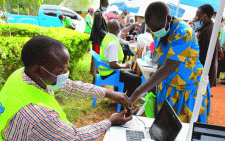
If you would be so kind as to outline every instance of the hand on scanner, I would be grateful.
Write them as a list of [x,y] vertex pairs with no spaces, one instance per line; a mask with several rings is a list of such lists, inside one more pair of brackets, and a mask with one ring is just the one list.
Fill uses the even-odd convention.
[[111,123],[112,126],[116,126],[123,125],[128,121],[130,121],[132,119],[132,115],[131,115],[127,117],[125,115],[125,111],[121,111],[123,112],[117,113],[112,114],[110,118],[109,119]]

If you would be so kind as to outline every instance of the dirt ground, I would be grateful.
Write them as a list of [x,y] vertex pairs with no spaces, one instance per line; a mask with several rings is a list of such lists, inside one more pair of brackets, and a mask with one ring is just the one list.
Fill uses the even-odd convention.
[[218,125],[225,126],[225,85],[219,84],[215,87],[211,88],[211,92],[213,96],[211,99],[211,107],[210,111],[209,124],[213,124]]

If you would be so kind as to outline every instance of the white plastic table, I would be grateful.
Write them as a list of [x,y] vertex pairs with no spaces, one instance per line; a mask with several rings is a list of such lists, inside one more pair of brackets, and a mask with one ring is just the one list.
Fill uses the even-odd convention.
[[153,62],[149,63],[149,64],[144,61],[141,60],[143,59],[137,58],[137,62],[140,69],[146,80],[149,78],[150,74],[156,72],[157,68],[157,64],[155,63],[151,63]]
[[[153,63],[149,63],[149,64],[144,61],[141,60],[143,59],[137,59],[137,62],[140,69],[143,75],[142,74],[142,78],[144,75],[146,81],[149,77],[150,75],[150,74],[155,72],[157,69],[157,64]],[[146,104],[145,102],[138,112],[137,115],[142,115],[145,110],[145,104]],[[142,98],[146,93],[143,93],[140,97]]]
[[[181,130],[175,140],[176,141],[186,141],[186,137],[188,132],[189,127],[189,123],[182,123],[182,127]],[[124,126],[125,126],[127,130],[127,128],[136,129],[140,129],[140,125],[137,124],[137,119],[134,115],[132,120],[127,122]],[[103,141],[116,141],[113,138],[114,135],[110,136],[110,128],[124,128],[120,126],[113,126],[111,127],[107,130],[104,138]],[[154,121],[154,120],[155,119],[146,117],[138,116],[138,118],[139,118],[145,123],[146,127],[151,127],[151,126]],[[138,123],[141,124],[143,123]]]

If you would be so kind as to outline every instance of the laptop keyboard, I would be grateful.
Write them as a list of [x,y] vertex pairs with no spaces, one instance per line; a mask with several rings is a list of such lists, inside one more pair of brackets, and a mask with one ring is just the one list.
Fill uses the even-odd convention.
[[126,130],[126,137],[127,141],[142,141],[140,140],[145,139],[144,132],[140,131],[130,130]]

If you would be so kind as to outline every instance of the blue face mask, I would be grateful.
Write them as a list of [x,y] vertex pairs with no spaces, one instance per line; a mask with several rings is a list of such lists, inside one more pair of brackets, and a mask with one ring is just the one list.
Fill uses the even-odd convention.
[[203,17],[199,20],[199,21],[194,23],[194,26],[197,28],[201,28],[203,26],[203,22],[204,21],[200,22]]
[[[167,34],[170,30],[170,23],[169,26],[168,30],[164,29],[166,28],[166,24],[165,25],[165,27],[158,31],[154,32],[151,33],[153,33],[155,37],[161,37],[159,38],[166,36]],[[167,19],[166,17],[166,22],[167,24]]]
[[105,7],[100,8],[104,11],[102,12],[106,12],[107,10],[107,8]]
[[63,87],[67,81],[69,76],[69,71],[66,73],[61,75],[55,76],[55,75],[51,73],[43,67],[41,65],[41,67],[47,71],[49,73],[55,77],[57,77],[57,80],[56,85],[48,85],[40,78],[42,82],[46,84],[48,90],[49,89],[54,90],[58,90],[58,89]]

